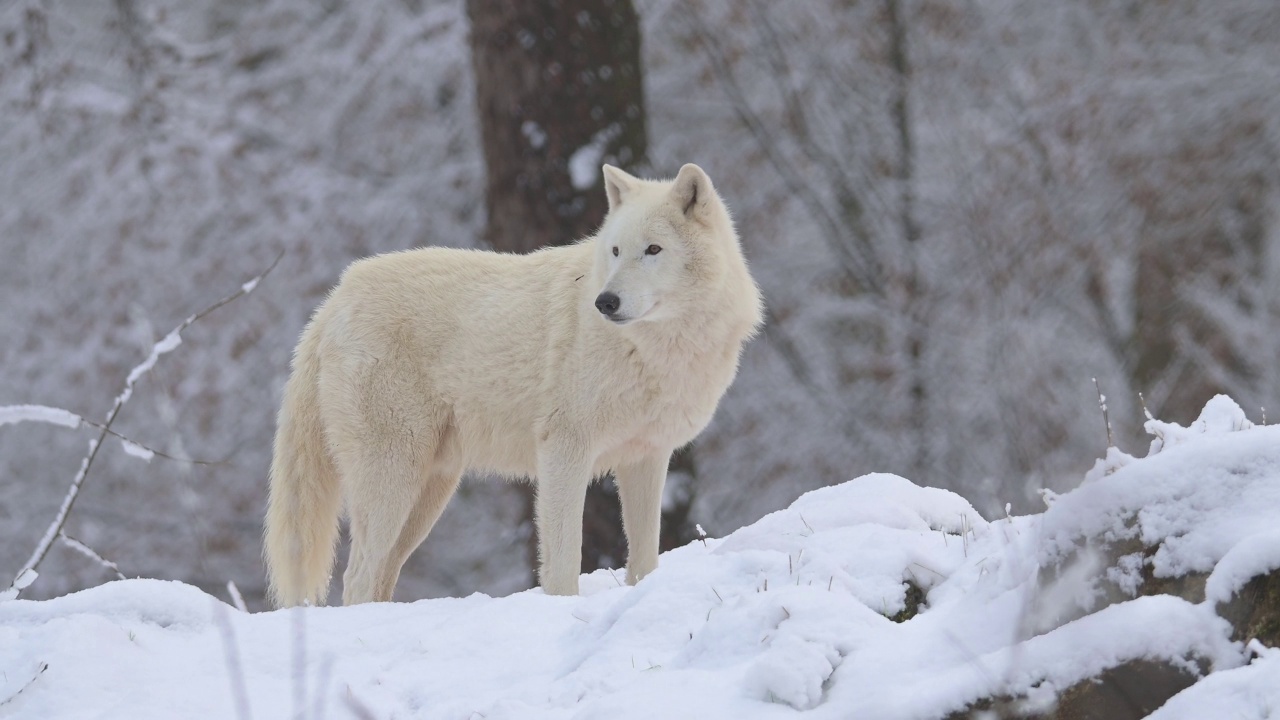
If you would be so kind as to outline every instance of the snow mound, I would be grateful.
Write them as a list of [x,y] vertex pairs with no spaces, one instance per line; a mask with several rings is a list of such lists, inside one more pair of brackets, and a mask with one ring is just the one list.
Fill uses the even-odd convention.
[[1275,710],[1280,707],[1280,651],[1271,649],[1249,665],[1212,674],[1176,696],[1150,716],[1147,720],[1202,720],[1208,718],[1231,718],[1235,720],[1263,720],[1274,717]]
[[1149,420],[1147,428],[1158,435],[1147,458],[1138,461],[1115,450],[1089,474],[1084,485],[1060,497],[1047,496],[1050,506],[1043,516],[1041,563],[1050,563],[1074,551],[1086,537],[1109,542],[1136,540],[1146,547],[1158,547],[1151,562],[1155,577],[1175,577],[1191,572],[1207,572],[1243,540],[1273,531],[1280,502],[1280,482],[1276,481],[1280,446],[1276,427],[1253,428],[1237,405],[1223,395],[1209,401],[1199,419],[1188,428]]
[[1184,443],[1197,441],[1205,436],[1217,436],[1254,427],[1243,411],[1232,399],[1224,395],[1217,395],[1208,402],[1195,422],[1185,428],[1175,423],[1164,422],[1154,419],[1149,419],[1144,426],[1148,433],[1154,436],[1149,454],[1153,455],[1165,448]]
[[[1239,717],[1261,717],[1280,702],[1280,651],[1232,640],[1232,628],[1214,609],[1253,576],[1280,566],[1280,538],[1272,526],[1280,511],[1280,429],[1242,423],[1223,399],[1215,399],[1192,429],[1158,423],[1163,440],[1150,457],[1138,459],[1113,451],[1076,491],[1052,497],[1044,514],[985,521],[961,496],[878,473],[806,494],[790,506],[722,539],[706,539],[664,554],[659,569],[633,588],[621,586],[621,573],[602,570],[584,577],[580,597],[546,597],[538,589],[513,595],[245,614],[191,586],[152,580],[124,580],[53,600],[0,602],[0,703],[13,716],[55,718],[111,714],[133,718],[282,716],[459,718],[723,718],[806,717],[940,718],[990,698],[1046,698],[1117,665],[1140,659],[1164,662],[1205,678],[1175,697],[1155,717],[1204,718],[1231,707]],[[1127,579],[1134,595],[1148,572],[1157,576],[1209,572],[1204,603],[1167,595],[1128,597],[1095,609],[1099,583]],[[1089,549],[1127,542],[1155,552],[1134,552],[1117,564]],[[1045,595],[1066,598],[1078,611],[1046,612]]]

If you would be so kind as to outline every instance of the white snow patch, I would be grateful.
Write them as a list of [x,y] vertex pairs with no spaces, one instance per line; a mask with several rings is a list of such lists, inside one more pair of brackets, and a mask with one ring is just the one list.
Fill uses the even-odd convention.
[[521,131],[528,141],[531,147],[536,150],[541,149],[545,145],[547,137],[545,132],[538,123],[531,121],[524,121],[521,126]]
[[1272,651],[1245,666],[1213,673],[1175,696],[1149,716],[1147,720],[1205,720],[1209,718],[1231,718],[1235,720],[1263,720],[1274,717],[1280,706],[1280,652]]
[[247,614],[248,610],[244,601],[242,595],[234,581],[228,581],[226,585],[229,596],[231,597],[233,606],[238,610]]
[[125,453],[149,463],[155,457],[155,452],[143,446],[129,440],[121,438],[122,447]]
[[0,406],[0,426],[25,422],[40,422],[74,429],[80,427],[81,417],[76,414],[59,408],[37,405],[15,405],[13,406]]
[[1252,535],[1241,540],[1222,556],[1207,579],[1205,589],[1206,603],[1224,603],[1230,600],[1255,576],[1267,574],[1280,568],[1280,529]]
[[609,143],[621,133],[621,125],[614,123],[594,134],[590,143],[579,148],[571,155],[568,164],[571,183],[576,190],[586,190],[593,187],[600,177],[601,163]]
[[1254,427],[1241,408],[1230,397],[1223,395],[1217,395],[1206,404],[1197,420],[1185,428],[1175,423],[1149,419],[1144,425],[1147,432],[1157,438],[1151,442],[1150,454],[1155,454],[1175,445],[1196,440],[1205,436],[1218,435]]
[[178,347],[181,343],[180,329],[175,329],[164,338],[156,344],[154,349],[156,353],[161,355],[170,352]]
[[132,387],[141,376],[152,369],[161,356],[177,348],[181,343],[181,329],[192,322],[194,318],[189,318],[187,322],[172,331],[162,339],[154,344],[150,353],[144,361],[133,368],[126,379],[126,389],[116,403],[127,401],[132,392]]
[[1108,542],[1136,538],[1148,547],[1160,546],[1151,560],[1155,577],[1174,577],[1190,572],[1210,572],[1230,549],[1249,537],[1272,531],[1280,501],[1280,482],[1275,479],[1280,456],[1280,429],[1271,426],[1254,428],[1230,399],[1220,396],[1210,401],[1200,419],[1189,429],[1166,423],[1147,423],[1165,438],[1149,457],[1139,460],[1128,458],[1102,480],[1100,475],[1072,492],[1058,496],[1043,516],[1041,561],[1047,565],[1077,550],[1082,538],[1098,538]]
[[14,580],[9,588],[4,591],[0,592],[0,602],[13,600],[18,596],[19,592],[30,586],[38,577],[38,573],[34,569],[26,568],[19,573]]

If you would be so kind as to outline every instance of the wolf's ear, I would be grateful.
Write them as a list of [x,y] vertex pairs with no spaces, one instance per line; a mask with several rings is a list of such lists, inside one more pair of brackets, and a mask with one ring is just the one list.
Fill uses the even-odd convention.
[[680,170],[673,184],[671,195],[676,205],[681,208],[685,216],[690,219],[700,219],[708,207],[714,191],[709,177],[698,165],[690,163],[683,166]]
[[606,163],[602,169],[608,201],[609,211],[611,212],[617,209],[631,190],[637,179],[620,169]]

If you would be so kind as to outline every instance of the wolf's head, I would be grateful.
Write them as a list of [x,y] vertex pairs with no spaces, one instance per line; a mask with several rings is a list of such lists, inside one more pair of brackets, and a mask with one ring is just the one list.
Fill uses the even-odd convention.
[[[749,276],[729,214],[705,172],[695,164],[685,164],[673,181],[650,181],[638,179],[611,165],[602,167],[610,210],[596,238],[595,276],[603,280],[594,304],[605,320],[621,325],[690,316],[690,311],[719,311],[755,313],[758,325],[759,297],[757,288]],[[726,301],[744,307],[722,307]]]

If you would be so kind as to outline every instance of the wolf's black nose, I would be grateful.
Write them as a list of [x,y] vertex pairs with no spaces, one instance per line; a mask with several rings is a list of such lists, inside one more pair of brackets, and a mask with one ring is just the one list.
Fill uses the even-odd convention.
[[595,301],[595,307],[603,314],[607,316],[613,316],[618,310],[621,303],[620,299],[615,293],[606,291],[600,294]]

